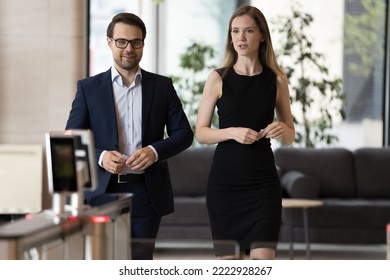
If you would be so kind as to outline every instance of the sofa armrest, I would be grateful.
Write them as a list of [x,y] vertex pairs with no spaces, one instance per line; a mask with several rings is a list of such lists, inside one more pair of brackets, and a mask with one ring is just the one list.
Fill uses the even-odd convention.
[[304,173],[297,171],[289,171],[283,175],[281,179],[281,185],[283,189],[287,194],[291,198],[295,198],[310,199],[318,197],[319,189],[319,185],[317,181],[312,177],[304,174]]
[[277,173],[280,179],[282,176],[282,172],[283,174],[281,167],[277,165],[275,165]]

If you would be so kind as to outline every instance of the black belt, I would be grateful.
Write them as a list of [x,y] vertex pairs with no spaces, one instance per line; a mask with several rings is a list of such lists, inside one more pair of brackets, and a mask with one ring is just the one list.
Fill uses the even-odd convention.
[[121,184],[130,183],[140,182],[145,180],[145,174],[118,174],[117,177],[117,183]]

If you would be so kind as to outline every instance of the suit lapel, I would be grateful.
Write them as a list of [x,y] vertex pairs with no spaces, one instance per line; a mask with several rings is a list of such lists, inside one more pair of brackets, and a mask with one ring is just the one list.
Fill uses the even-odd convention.
[[142,72],[142,138],[144,137],[145,131],[147,126],[146,125],[148,121],[148,119],[150,115],[151,106],[153,98],[155,92],[154,89],[155,88],[154,81],[151,76],[147,71],[141,70]]
[[109,121],[109,125],[114,133],[115,137],[116,144],[117,146],[119,142],[118,137],[118,131],[116,115],[115,110],[115,103],[113,95],[113,91],[111,75],[111,69],[110,69],[104,73],[98,81],[98,87],[97,87],[100,91],[99,95],[101,98],[100,104],[102,109],[102,114],[105,114],[108,121]]

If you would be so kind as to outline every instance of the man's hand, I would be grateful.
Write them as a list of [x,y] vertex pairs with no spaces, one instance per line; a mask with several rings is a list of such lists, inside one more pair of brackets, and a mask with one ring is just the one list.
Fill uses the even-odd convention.
[[145,147],[138,150],[132,155],[130,157],[126,162],[126,166],[127,165],[133,170],[144,170],[150,166],[156,161],[156,157],[153,151],[150,147]]
[[102,165],[105,170],[113,174],[119,174],[122,170],[125,164],[125,160],[121,159],[122,154],[117,151],[107,151],[104,155],[102,161]]

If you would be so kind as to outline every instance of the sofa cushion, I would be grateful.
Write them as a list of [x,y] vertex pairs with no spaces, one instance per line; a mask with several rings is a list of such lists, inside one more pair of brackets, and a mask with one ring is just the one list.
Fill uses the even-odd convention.
[[[324,205],[320,207],[308,208],[307,213],[310,231],[310,242],[317,243],[349,243],[386,244],[386,226],[389,222],[390,212],[390,199],[335,199],[331,198],[322,200]],[[294,228],[294,240],[297,242],[304,242],[304,234],[302,209],[294,208],[283,208],[282,217],[283,221],[281,231],[280,241],[290,241],[290,227],[292,222]]]
[[162,217],[160,229],[158,235],[159,239],[184,239],[188,238],[193,239],[207,239],[211,238],[211,231],[207,209],[205,196],[202,197],[175,197],[175,211],[168,215]]
[[172,186],[174,196],[205,196],[206,194],[207,183],[215,148],[214,146],[207,146],[205,147],[192,147],[173,157],[168,160]]
[[284,190],[288,195],[289,197],[294,198],[310,199],[317,198],[319,190],[319,185],[317,181],[313,177],[306,175],[301,172],[297,171],[289,171],[283,175],[281,180],[281,184]]
[[187,226],[194,225],[209,225],[209,219],[207,209],[205,196],[201,197],[197,197],[193,198],[185,197],[175,197],[175,211],[172,213],[162,218],[163,219],[162,223],[166,225],[179,225],[184,226],[189,225]]
[[316,179],[319,185],[319,189],[318,198],[349,198],[356,197],[355,177],[354,172],[353,154],[349,150],[342,148],[304,148],[282,147],[275,150],[275,162],[281,169],[283,174],[292,170],[301,172]]
[[359,198],[390,198],[390,148],[361,148],[354,151],[356,176],[357,194]]

